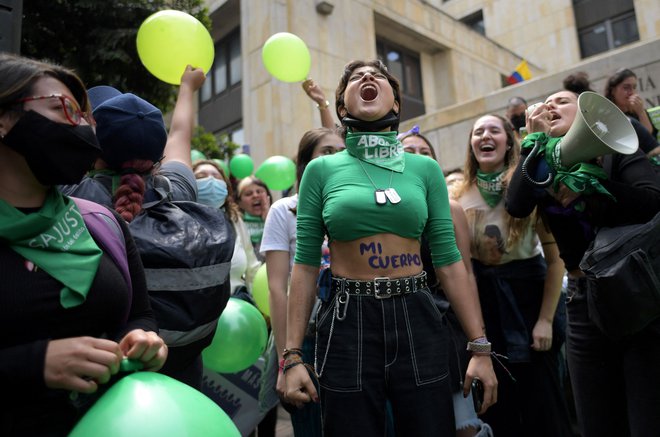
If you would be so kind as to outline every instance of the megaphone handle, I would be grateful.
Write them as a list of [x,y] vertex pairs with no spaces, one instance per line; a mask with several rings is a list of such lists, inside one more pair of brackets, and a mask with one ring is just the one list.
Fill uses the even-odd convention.
[[536,187],[543,188],[550,186],[554,178],[554,174],[550,171],[546,180],[541,182],[533,179],[528,173],[527,168],[530,161],[537,157],[540,147],[538,141],[535,141],[534,147],[530,153],[525,159],[521,167],[521,171],[524,178],[531,184]]

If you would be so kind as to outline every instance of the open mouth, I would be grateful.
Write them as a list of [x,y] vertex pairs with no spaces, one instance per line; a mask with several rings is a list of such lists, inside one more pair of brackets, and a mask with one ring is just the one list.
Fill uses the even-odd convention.
[[360,96],[362,100],[367,101],[367,102],[375,100],[378,95],[378,91],[375,86],[371,85],[366,85],[361,88],[360,92]]
[[551,120],[550,120],[551,122],[561,118],[557,113],[551,113]]
[[495,151],[495,146],[491,144],[485,144],[480,146],[480,150],[483,152],[490,152]]

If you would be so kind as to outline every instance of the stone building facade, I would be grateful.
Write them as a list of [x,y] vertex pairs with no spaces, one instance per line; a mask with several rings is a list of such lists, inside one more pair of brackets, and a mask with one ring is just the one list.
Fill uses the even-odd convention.
[[[261,50],[265,41],[276,32],[293,32],[305,41],[311,52],[312,64],[309,76],[319,83],[334,109],[334,90],[343,67],[349,60],[381,57],[403,84],[404,97],[402,131],[418,123],[423,133],[433,142],[443,168],[453,168],[463,163],[469,130],[474,119],[485,113],[503,113],[508,98],[519,95],[531,102],[542,98],[561,87],[562,79],[571,72],[584,71],[588,73],[596,90],[601,91],[605,79],[619,67],[629,67],[639,75],[639,90],[649,106],[660,106],[660,2],[655,0],[224,0],[207,0],[213,23],[212,35],[216,45],[215,64],[200,95],[199,123],[213,133],[227,132],[253,156],[256,166],[271,155],[294,156],[300,136],[307,130],[321,125],[316,105],[303,93],[300,83],[283,83],[269,75],[261,61]],[[523,58],[528,62],[533,79],[507,87],[505,80]]]

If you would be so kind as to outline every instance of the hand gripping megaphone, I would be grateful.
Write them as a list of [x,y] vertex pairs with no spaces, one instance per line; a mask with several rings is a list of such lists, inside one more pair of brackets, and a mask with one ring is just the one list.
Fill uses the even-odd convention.
[[[638,148],[638,137],[627,116],[610,100],[594,92],[584,92],[579,95],[577,104],[578,108],[575,119],[568,131],[556,147],[554,153],[556,155],[545,159],[560,163],[562,167],[569,168],[580,162],[587,162],[598,156],[614,153],[633,154]],[[527,168],[537,155],[541,146],[537,143],[522,165],[522,174],[529,183],[538,187],[547,187],[553,182],[554,175],[550,169],[546,181],[535,181],[528,173]]]

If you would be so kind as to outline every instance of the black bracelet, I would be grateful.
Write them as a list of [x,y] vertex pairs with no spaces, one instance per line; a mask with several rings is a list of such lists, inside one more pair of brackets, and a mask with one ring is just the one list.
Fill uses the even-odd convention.
[[297,355],[301,357],[303,356],[303,352],[302,349],[298,348],[291,348],[289,349],[285,348],[283,352],[283,358],[286,358],[291,354]]
[[283,374],[286,374],[287,371],[292,368],[298,365],[303,364],[304,364],[303,361],[296,361],[287,364],[283,366],[282,371]]

